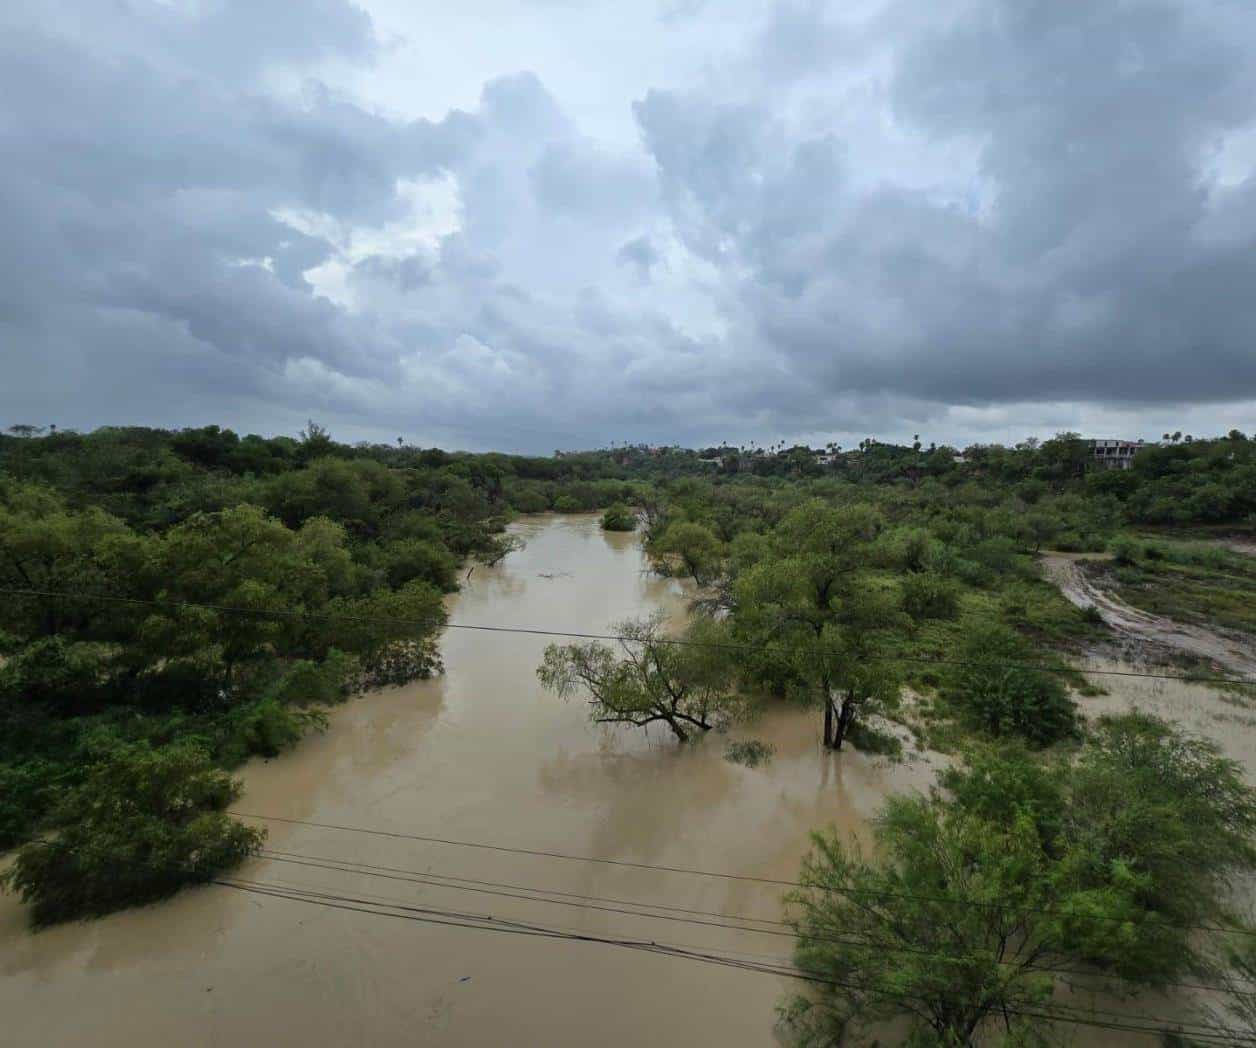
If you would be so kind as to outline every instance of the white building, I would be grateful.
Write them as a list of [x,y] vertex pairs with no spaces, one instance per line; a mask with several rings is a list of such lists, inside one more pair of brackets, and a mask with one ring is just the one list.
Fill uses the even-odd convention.
[[1089,443],[1092,456],[1098,464],[1105,468],[1127,470],[1132,465],[1135,455],[1147,445],[1141,440],[1135,442],[1113,439],[1091,439]]

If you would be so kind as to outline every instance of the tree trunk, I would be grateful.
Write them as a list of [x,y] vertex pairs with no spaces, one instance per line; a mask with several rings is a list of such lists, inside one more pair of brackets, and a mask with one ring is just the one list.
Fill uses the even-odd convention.
[[833,718],[833,704],[831,698],[826,696],[824,718],[823,744],[826,749],[833,748],[833,731],[834,727]]
[[837,721],[834,739],[834,748],[840,751],[844,740],[855,713],[855,703],[852,696],[848,695],[842,701]]

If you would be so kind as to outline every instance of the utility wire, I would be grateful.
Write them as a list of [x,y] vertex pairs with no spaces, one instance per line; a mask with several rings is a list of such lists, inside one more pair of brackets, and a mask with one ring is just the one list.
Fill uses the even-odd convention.
[[[568,631],[543,628],[432,621],[376,616],[360,616],[281,609],[251,608],[202,602],[136,598],[116,595],[27,588],[1,587],[0,594],[56,599],[91,600],[167,608],[205,610],[223,613],[351,623],[386,624],[425,629],[441,628],[494,633],[633,643],[640,643],[639,639],[617,634]],[[1001,668],[1020,669],[1063,675],[1109,676],[1174,681],[1197,684],[1223,684],[1256,687],[1256,679],[1165,674],[1126,670],[1096,669],[1021,662],[963,660],[924,656],[890,655],[860,655],[860,661],[920,664],[957,667],[994,665]],[[750,651],[795,655],[795,651],[778,646],[733,642],[699,641],[682,638],[657,637],[651,642],[682,646],[738,651]],[[814,649],[817,654],[844,655],[834,649]]]
[[[312,868],[434,887],[475,892],[495,896],[617,914],[817,942],[827,942],[894,953],[914,954],[960,964],[982,961],[983,957],[872,942],[868,940],[836,936],[796,933],[789,922],[744,914],[686,908],[648,902],[586,895],[537,887],[431,873],[268,849],[259,854],[267,860]],[[1101,971],[1034,965],[1023,970],[1114,981],[1145,987],[1145,983]],[[1155,984],[1159,987],[1206,990],[1244,997],[1256,997],[1256,993],[1242,991],[1218,984],[1178,981]],[[775,926],[766,929],[734,923],[724,924],[721,920],[753,922]],[[994,960],[1001,967],[1017,967],[1014,962]],[[710,917],[718,920],[701,920],[697,917]]]
[[[840,894],[878,898],[892,898],[1003,911],[1006,907],[980,901],[867,889],[844,888],[825,885],[810,885],[799,881],[667,865],[642,863],[633,861],[517,847],[297,819],[229,810],[228,815],[265,822],[278,822],[309,827],[468,848],[653,871],[713,878],[781,887],[831,891]],[[1217,925],[1192,925],[1155,921],[1146,923],[1150,926],[1187,931],[1200,931],[1251,936],[1256,936],[1256,930],[1229,928]],[[1051,909],[1029,908],[1018,912],[1076,919],[1129,923],[1127,918],[1093,914],[1072,913]]]
[[[490,915],[465,913],[399,904],[377,904],[360,898],[310,890],[275,889],[264,882],[215,880],[215,884],[252,893],[367,914],[411,920],[428,924],[483,930],[541,938],[598,943],[796,979],[871,994],[893,1000],[923,1002],[923,998],[894,993],[866,985],[826,977],[793,967],[753,963],[717,952],[648,940],[604,936],[585,932],[540,926]],[[1217,1044],[1256,1045],[1256,1036],[1228,1027],[1188,1024],[1156,1017],[1145,1017],[1152,1025],[1142,1025],[1119,1013],[1087,1008],[1086,1013],[1112,1015],[1126,1021],[1104,1021],[1079,1017],[1078,1009],[1066,1014],[1067,1006],[1055,1006],[1054,1010],[1008,1009],[1010,1015],[1158,1036],[1170,1031]]]

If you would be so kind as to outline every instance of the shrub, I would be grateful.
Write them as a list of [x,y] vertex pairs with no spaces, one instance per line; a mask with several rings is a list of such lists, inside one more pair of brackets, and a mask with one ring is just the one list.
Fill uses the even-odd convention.
[[563,495],[556,499],[554,503],[554,511],[558,513],[568,514],[581,512],[582,508],[581,504],[574,498],[569,495]]
[[396,589],[415,579],[428,582],[443,592],[451,592],[457,589],[458,560],[449,550],[439,543],[419,539],[407,539],[393,543],[385,548],[382,558],[389,586]]
[[226,719],[224,725],[226,735],[221,748],[221,755],[226,762],[234,763],[254,755],[273,757],[296,743],[310,729],[324,730],[327,722],[326,716],[320,709],[302,709],[285,706],[273,699],[266,699],[233,710]]
[[993,736],[1018,736],[1037,746],[1042,746],[1074,734],[1076,730],[1076,708],[1059,676],[1031,667],[1038,660],[1030,646],[1009,627],[997,622],[983,622],[970,629],[956,657],[958,663],[947,676],[944,696],[970,725]]
[[901,580],[901,607],[914,619],[954,619],[958,612],[958,590],[954,582],[940,575],[930,573],[909,574]]
[[1094,604],[1088,605],[1081,609],[1081,616],[1084,621],[1093,625],[1101,625],[1105,623],[1102,614]]
[[879,538],[873,551],[873,559],[885,566],[901,571],[918,572],[926,570],[931,551],[935,544],[929,532],[923,528],[905,527],[886,533]]
[[1137,563],[1139,552],[1139,547],[1133,540],[1127,537],[1120,537],[1112,541],[1109,547],[1115,563],[1121,566],[1131,566]]
[[522,490],[511,494],[510,499],[511,504],[521,513],[527,514],[536,513],[543,513],[549,509],[549,501],[544,492],[533,490]]
[[35,829],[39,820],[47,810],[54,786],[54,779],[57,769],[47,761],[35,760],[20,765],[0,764],[0,851],[4,851],[27,839]]
[[983,567],[999,576],[1015,573],[1019,566],[1018,549],[1014,540],[1005,536],[995,536],[979,542],[972,548],[970,556]]
[[226,773],[213,767],[203,751],[186,743],[157,748],[136,744],[107,751],[89,771],[84,784],[68,793],[54,815],[56,834],[24,845],[2,881],[32,907],[32,920],[37,926],[98,915],[167,897],[187,883],[204,883],[259,850],[264,831],[242,826],[222,811],[238,794],[241,786]]
[[730,742],[725,751],[725,760],[753,768],[770,761],[775,752],[775,747],[759,740],[748,740],[739,742]]
[[855,748],[861,752],[898,758],[902,753],[902,741],[891,733],[868,725],[857,720],[848,728],[847,738]]
[[291,664],[268,692],[269,696],[286,705],[335,704],[360,687],[361,670],[359,659],[333,648],[322,661],[299,660]]
[[606,509],[601,520],[601,528],[606,531],[625,532],[634,531],[637,525],[636,515],[626,506],[621,503],[617,503]]

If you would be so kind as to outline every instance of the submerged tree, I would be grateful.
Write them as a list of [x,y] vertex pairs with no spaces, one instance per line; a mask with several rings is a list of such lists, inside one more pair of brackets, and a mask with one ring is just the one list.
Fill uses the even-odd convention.
[[206,753],[187,743],[154,748],[139,744],[107,750],[93,764],[82,786],[66,794],[53,817],[54,833],[23,845],[2,883],[31,905],[35,925],[89,917],[167,897],[187,883],[204,883],[258,851],[265,833],[234,821],[223,810],[240,792],[240,783],[212,765]]
[[622,503],[616,503],[605,510],[601,520],[601,528],[606,531],[631,532],[637,528],[637,515],[628,507]]
[[666,723],[679,741],[686,742],[695,731],[705,731],[730,721],[738,712],[740,702],[733,691],[733,674],[728,652],[720,647],[728,640],[723,625],[703,617],[695,621],[680,639],[665,636],[661,614],[647,620],[618,623],[613,631],[621,637],[619,654],[602,642],[548,646],[537,674],[543,685],[565,698],[582,694],[588,700],[591,718],[598,723],[624,723],[642,727],[658,722]]

